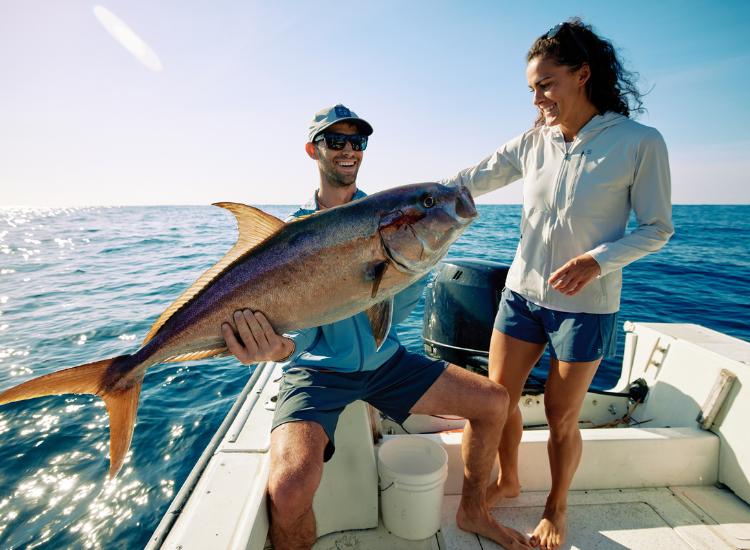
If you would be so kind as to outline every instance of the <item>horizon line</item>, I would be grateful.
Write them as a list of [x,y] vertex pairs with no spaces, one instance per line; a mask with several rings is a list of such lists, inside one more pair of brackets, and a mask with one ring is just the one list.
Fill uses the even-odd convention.
[[[131,207],[167,207],[214,206],[210,203],[198,204],[168,204],[100,204],[78,205],[35,205],[29,204],[7,205],[0,205],[0,209],[21,208],[108,208]],[[672,206],[750,206],[750,202],[746,203],[702,203],[682,202],[680,203],[672,203]],[[299,207],[299,204],[276,203],[254,204],[249,202],[248,206],[260,207],[267,206],[274,206]],[[476,203],[476,206],[523,206],[523,203]]]

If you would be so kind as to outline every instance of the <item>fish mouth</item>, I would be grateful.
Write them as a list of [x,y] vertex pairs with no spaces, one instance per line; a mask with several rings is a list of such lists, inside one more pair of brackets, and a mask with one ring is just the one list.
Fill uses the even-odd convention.
[[461,224],[466,224],[478,218],[478,213],[471,194],[466,186],[460,185],[456,191],[455,214],[453,217]]

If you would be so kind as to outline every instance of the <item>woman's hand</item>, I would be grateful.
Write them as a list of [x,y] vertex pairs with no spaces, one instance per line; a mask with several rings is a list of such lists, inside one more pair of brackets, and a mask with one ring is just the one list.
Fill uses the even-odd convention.
[[282,361],[292,354],[294,349],[294,344],[290,339],[277,335],[262,313],[245,310],[234,312],[234,320],[241,338],[242,344],[237,340],[230,324],[225,322],[222,326],[222,332],[229,350],[244,366],[266,361]]
[[590,254],[584,254],[571,260],[553,273],[548,280],[548,283],[552,285],[552,288],[569,296],[573,296],[589,283],[600,275],[601,271],[600,266]]

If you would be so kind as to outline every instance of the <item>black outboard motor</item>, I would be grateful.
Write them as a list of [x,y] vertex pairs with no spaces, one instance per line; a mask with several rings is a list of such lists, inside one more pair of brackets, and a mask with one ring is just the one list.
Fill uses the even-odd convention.
[[[427,356],[452,363],[477,373],[487,375],[490,342],[495,319],[509,268],[497,262],[471,259],[445,259],[436,269],[437,274],[426,290],[422,339]],[[643,400],[648,391],[648,385],[640,378],[632,384],[628,393],[618,393],[604,390],[588,389],[592,393],[629,396],[632,402]],[[524,387],[524,394],[535,395],[544,392],[546,380],[531,373]]]
[[426,354],[431,357],[441,359],[479,373],[487,374],[489,347],[495,318],[509,267],[496,262],[480,260],[446,259],[436,268],[437,274],[426,290],[422,339]]

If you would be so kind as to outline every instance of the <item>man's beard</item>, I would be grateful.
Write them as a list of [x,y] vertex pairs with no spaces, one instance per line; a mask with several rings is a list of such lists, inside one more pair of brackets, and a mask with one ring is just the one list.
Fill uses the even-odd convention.
[[356,183],[356,178],[357,172],[356,172],[350,176],[343,176],[336,171],[332,161],[320,157],[320,166],[327,178],[329,183],[334,187],[347,187]]

